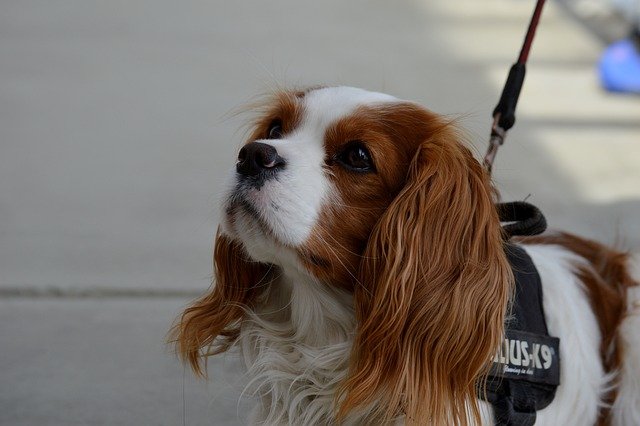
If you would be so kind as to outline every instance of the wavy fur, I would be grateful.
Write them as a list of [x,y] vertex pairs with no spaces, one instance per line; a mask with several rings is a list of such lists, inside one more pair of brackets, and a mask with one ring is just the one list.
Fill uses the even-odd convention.
[[196,374],[206,377],[206,363],[203,368],[202,359],[226,351],[236,340],[239,334],[241,321],[247,309],[254,305],[257,297],[272,279],[271,266],[250,260],[241,244],[218,232],[215,243],[214,258],[215,280],[209,292],[192,303],[183,313],[171,332],[172,340],[176,342],[177,351],[184,361],[188,362]]
[[356,407],[380,400],[377,410],[380,419],[385,422],[405,413],[407,424],[466,424],[469,418],[480,419],[475,401],[478,383],[485,372],[503,334],[503,321],[512,288],[512,274],[504,254],[498,218],[491,197],[491,187],[486,173],[450,130],[446,129],[420,145],[411,163],[408,182],[372,231],[360,269],[360,279],[370,291],[354,290],[358,328],[349,377],[343,388],[344,400],[340,412],[343,416]]

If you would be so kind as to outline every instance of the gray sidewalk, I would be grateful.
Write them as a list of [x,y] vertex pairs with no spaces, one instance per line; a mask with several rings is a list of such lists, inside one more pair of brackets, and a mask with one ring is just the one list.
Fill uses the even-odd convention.
[[[432,110],[457,117],[480,154],[486,147],[490,115],[509,67],[516,57],[534,2],[510,0],[362,1],[179,2],[142,0],[111,2],[13,0],[3,3],[0,15],[0,425],[132,424],[175,425],[184,424],[244,424],[247,402],[237,403],[243,381],[234,356],[211,362],[209,383],[196,381],[184,370],[164,344],[165,332],[186,301],[209,286],[211,245],[217,221],[218,191],[244,135],[240,129],[246,117],[232,112],[259,94],[283,85],[346,84],[389,93],[424,104]],[[552,228],[564,229],[640,251],[640,98],[608,95],[598,88],[594,65],[603,46],[552,2],[545,11],[532,54],[515,127],[497,158],[495,180],[506,200],[528,198],[545,212]]]
[[216,380],[209,383],[194,380],[181,366],[164,346],[164,338],[173,316],[183,301],[178,299],[117,299],[83,300],[55,299],[0,299],[0,336],[2,347],[0,351],[0,425],[179,425],[184,423],[190,425],[239,425],[246,416],[246,403],[237,405],[242,383],[238,360],[233,357],[218,357],[209,366]]

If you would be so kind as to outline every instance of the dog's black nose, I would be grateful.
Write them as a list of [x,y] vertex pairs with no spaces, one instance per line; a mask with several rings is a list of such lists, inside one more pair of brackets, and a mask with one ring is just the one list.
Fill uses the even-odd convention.
[[245,176],[252,176],[257,175],[267,170],[274,170],[283,167],[285,164],[284,160],[279,156],[277,150],[272,146],[264,143],[256,142],[252,142],[245,145],[239,152],[236,167],[237,172]]

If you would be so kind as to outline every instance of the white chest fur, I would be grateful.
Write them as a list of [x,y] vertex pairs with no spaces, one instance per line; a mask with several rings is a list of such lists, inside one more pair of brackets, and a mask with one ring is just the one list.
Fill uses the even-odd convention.
[[252,423],[272,425],[289,424],[332,424],[336,391],[347,372],[354,330],[354,317],[351,297],[345,293],[331,289],[300,274],[288,274],[275,281],[265,301],[258,312],[251,312],[243,324],[239,343],[246,366],[249,380],[246,390],[261,400],[253,415]]

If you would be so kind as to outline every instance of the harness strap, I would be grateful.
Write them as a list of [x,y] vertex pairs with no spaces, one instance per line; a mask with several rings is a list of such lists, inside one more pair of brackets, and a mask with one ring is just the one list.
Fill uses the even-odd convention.
[[545,217],[537,207],[531,204],[521,201],[501,203],[496,204],[500,221],[501,223],[505,223],[502,227],[505,234],[508,238],[515,236],[527,236],[538,235],[546,230],[547,224]]
[[508,382],[506,391],[508,395],[501,395],[496,401],[492,403],[494,410],[495,426],[531,426],[535,424],[536,418],[536,408],[525,388],[518,386],[509,386],[512,382]]
[[486,382],[486,395],[479,395],[493,406],[495,424],[499,426],[529,426],[535,423],[537,411],[549,405],[554,398],[560,375],[559,339],[549,336],[542,301],[542,290],[540,277],[529,255],[519,246],[507,243],[504,249],[512,269],[516,283],[515,292],[512,308],[505,322],[505,339],[496,355]]

